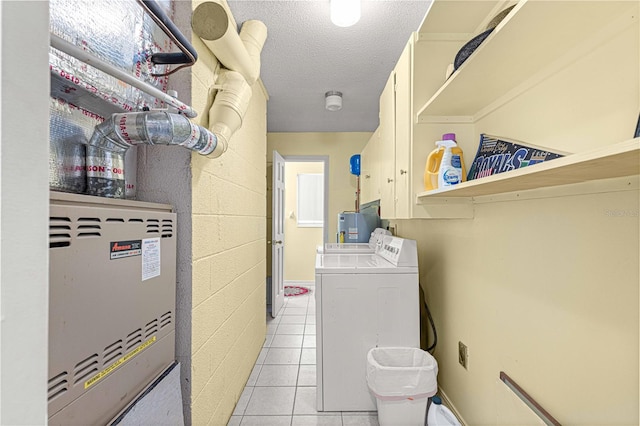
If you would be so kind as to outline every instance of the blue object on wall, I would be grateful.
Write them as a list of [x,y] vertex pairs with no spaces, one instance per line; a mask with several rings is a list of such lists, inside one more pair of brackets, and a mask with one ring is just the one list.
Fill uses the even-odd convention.
[[350,157],[350,173],[357,176],[360,176],[360,154],[357,154]]

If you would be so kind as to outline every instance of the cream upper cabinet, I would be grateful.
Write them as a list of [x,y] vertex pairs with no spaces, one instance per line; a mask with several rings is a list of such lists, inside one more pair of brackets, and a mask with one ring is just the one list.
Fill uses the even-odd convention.
[[[638,185],[640,138],[633,135],[640,109],[640,3],[636,1],[584,0],[568,1],[434,0],[419,30],[412,34],[388,80],[380,99],[379,143],[369,156],[378,176],[382,218],[471,218],[474,203],[512,197],[540,196],[525,191],[556,187],[555,191],[602,191],[603,186],[617,191],[616,185],[629,186],[612,178],[630,177]],[[470,169],[483,133],[570,154],[563,158],[459,184],[453,187],[426,192],[423,178],[427,157],[444,133],[455,133],[457,143],[463,150],[466,169]],[[511,11],[463,63],[447,78],[446,73],[462,47],[487,28],[488,23],[505,8],[514,5]],[[376,200],[377,194],[367,193],[368,197]],[[580,188],[569,185],[583,182]]]
[[371,171],[371,176],[376,182],[372,182],[371,188],[379,188],[378,193],[370,193],[368,187],[363,191],[367,201],[379,198],[381,205],[381,216],[386,219],[410,217],[411,190],[410,171],[411,119],[411,53],[412,45],[408,42],[395,68],[390,75],[380,98],[380,125],[376,132],[363,151],[363,168]]
[[375,132],[369,140],[361,152],[361,163],[360,186],[360,200],[361,204],[367,203],[373,200],[372,196],[371,179],[372,153],[373,147],[372,140],[375,134]]
[[410,218],[411,214],[412,193],[411,189],[411,137],[412,133],[411,104],[412,73],[411,64],[412,45],[410,41],[405,47],[395,67],[395,188],[395,218],[401,219]]
[[380,163],[379,167],[380,171],[380,211],[381,217],[386,219],[395,217],[395,111],[395,72],[392,72],[387,82],[380,98],[380,116],[379,133],[380,137],[379,154]]
[[[381,214],[383,218],[420,218],[473,217],[473,203],[495,200],[499,197],[527,197],[556,186],[555,191],[602,191],[603,186],[616,191],[617,178],[629,177],[637,184],[639,170],[637,160],[640,155],[640,138],[633,135],[640,109],[640,34],[639,26],[640,3],[635,1],[582,0],[570,1],[473,1],[434,0],[419,30],[413,34],[401,54],[380,98],[380,184]],[[423,176],[427,157],[444,133],[455,133],[458,144],[463,150],[466,169],[470,169],[483,133],[570,154],[563,158],[429,192],[424,191]],[[494,30],[447,79],[446,72],[463,46],[477,35],[484,32],[494,17],[510,5],[515,5]]]
[[379,129],[376,130],[361,153],[361,168],[362,166],[360,181],[361,179],[361,204],[380,199],[380,169],[379,146],[380,144]]

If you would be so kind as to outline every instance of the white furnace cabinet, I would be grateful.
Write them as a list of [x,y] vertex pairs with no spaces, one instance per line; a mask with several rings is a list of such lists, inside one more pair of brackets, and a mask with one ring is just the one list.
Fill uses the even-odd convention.
[[176,229],[176,215],[168,205],[110,199],[51,192],[49,237],[50,245],[49,350],[48,411],[50,425],[82,425],[105,424],[122,410],[141,390],[175,359]]

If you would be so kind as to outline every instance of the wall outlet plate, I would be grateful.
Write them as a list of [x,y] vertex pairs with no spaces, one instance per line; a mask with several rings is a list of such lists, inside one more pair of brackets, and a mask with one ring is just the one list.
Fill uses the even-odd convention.
[[466,345],[460,341],[458,343],[458,360],[460,364],[461,365],[466,369],[468,369],[468,349]]

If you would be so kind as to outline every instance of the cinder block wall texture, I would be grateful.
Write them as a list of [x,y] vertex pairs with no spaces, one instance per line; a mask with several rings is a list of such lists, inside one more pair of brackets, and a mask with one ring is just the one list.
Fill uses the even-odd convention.
[[[266,93],[260,82],[253,86],[253,96],[241,129],[231,139],[227,152],[217,159],[208,158],[193,153],[191,164],[192,178],[192,273],[191,406],[190,420],[193,425],[225,425],[232,413],[262,347],[266,333],[265,315],[266,309],[265,285],[266,263]],[[208,89],[215,81],[218,61],[195,35],[192,41],[199,54],[199,60],[192,69],[192,104],[202,115],[209,113],[205,109]],[[199,4],[193,1],[192,8]]]

